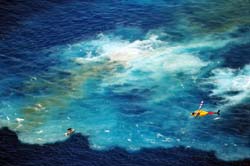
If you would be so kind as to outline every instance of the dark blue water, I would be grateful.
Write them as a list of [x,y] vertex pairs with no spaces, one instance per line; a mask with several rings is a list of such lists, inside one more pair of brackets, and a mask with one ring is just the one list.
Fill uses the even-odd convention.
[[[10,162],[13,166],[18,163],[43,165],[55,158],[55,164],[76,165],[88,164],[97,165],[153,165],[161,165],[165,163],[180,165],[184,163],[195,165],[232,165],[241,163],[222,162],[249,159],[250,155],[250,120],[249,106],[250,90],[250,66],[249,9],[250,5],[248,1],[237,2],[233,1],[192,1],[148,0],[138,1],[134,0],[122,1],[61,1],[53,0],[40,2],[0,1],[0,67],[0,123],[1,127],[7,127],[17,133],[20,143],[10,131],[2,130],[1,134],[6,136],[1,140],[0,147],[4,149],[2,163]],[[197,109],[201,100],[205,101],[204,110],[209,111],[222,110],[221,116],[208,116],[197,119],[191,118],[190,113]],[[77,132],[89,137],[87,139],[79,135],[74,136],[68,140],[62,135],[69,126],[75,128]],[[25,148],[32,158],[21,157],[14,161],[12,157],[25,155]],[[14,145],[19,145],[14,156],[10,155]],[[83,150],[76,144],[85,144]],[[113,159],[107,157],[114,154]],[[14,141],[6,142],[9,138]],[[140,160],[144,157],[148,160]],[[64,158],[63,162],[58,160]],[[66,142],[54,143],[58,141]]]
[[19,142],[15,133],[5,128],[0,131],[0,141],[1,159],[0,161],[1,165],[91,165],[144,165],[146,166],[151,165],[188,165],[216,165],[221,166],[228,165],[226,166],[234,165],[249,166],[249,160],[234,162],[224,162],[216,158],[213,153],[186,148],[181,147],[168,149],[168,150],[160,148],[148,149],[143,149],[142,151],[134,153],[129,153],[117,147],[107,151],[95,151],[89,148],[87,138],[79,134],[73,135],[71,138],[64,142],[60,142],[53,144],[48,144],[41,146],[37,145],[23,144]]

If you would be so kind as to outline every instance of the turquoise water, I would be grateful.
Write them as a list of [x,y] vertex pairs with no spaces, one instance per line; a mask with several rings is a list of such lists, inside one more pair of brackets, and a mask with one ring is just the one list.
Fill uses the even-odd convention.
[[[145,147],[149,148],[160,147],[168,148],[181,146],[208,151],[215,151],[218,158],[225,160],[238,160],[250,157],[250,135],[249,116],[250,78],[249,47],[249,14],[247,1],[238,3],[231,1],[220,3],[213,1],[189,1],[182,2],[156,1],[123,1],[115,3],[109,2],[86,3],[78,1],[74,3],[61,4],[45,11],[34,14],[21,22],[20,28],[10,32],[0,44],[4,51],[0,55],[3,66],[0,83],[1,89],[0,117],[1,126],[6,126],[17,132],[19,139],[23,142],[34,144],[41,144],[68,139],[63,135],[67,128],[72,127],[78,132],[88,136],[91,148],[99,150],[106,150],[113,147],[121,147],[129,151],[137,151]],[[213,111],[221,110],[221,116],[211,116],[195,119],[190,116],[191,112],[197,109],[201,100],[205,101],[204,110]],[[16,45],[16,49],[6,48],[10,44]],[[214,11],[211,15],[208,10]]]

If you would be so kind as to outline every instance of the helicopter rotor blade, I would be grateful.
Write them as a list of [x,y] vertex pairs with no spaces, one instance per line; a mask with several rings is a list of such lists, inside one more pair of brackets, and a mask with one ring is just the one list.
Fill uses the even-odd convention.
[[203,99],[200,103],[198,111],[199,110],[202,108],[202,107],[204,103]]

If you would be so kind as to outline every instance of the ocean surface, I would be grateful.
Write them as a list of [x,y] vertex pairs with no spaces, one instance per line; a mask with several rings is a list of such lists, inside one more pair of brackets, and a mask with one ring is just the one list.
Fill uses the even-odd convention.
[[[1,165],[80,165],[151,165],[155,163],[159,165],[227,165],[250,165],[250,9],[250,0],[116,0],[74,0],[70,1],[58,0],[28,1],[20,0],[0,0],[0,128]],[[190,113],[197,110],[202,99],[204,103],[203,110],[211,111],[221,110],[221,114],[199,118],[193,118]],[[76,134],[71,137],[65,137],[64,134],[69,127],[76,129]],[[30,153],[30,158],[23,157]]]

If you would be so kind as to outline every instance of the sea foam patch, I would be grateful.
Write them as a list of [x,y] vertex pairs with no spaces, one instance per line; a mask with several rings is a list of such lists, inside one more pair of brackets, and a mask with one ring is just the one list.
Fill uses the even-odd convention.
[[[72,127],[78,132],[88,135],[92,149],[107,149],[115,146],[122,147],[128,150],[138,150],[144,147],[163,147],[188,146],[205,150],[215,150],[219,157],[229,160],[235,146],[226,146],[227,151],[222,150],[226,147],[220,143],[223,138],[228,145],[241,143],[238,138],[233,137],[227,140],[225,134],[219,133],[209,134],[214,131],[214,127],[210,127],[210,122],[214,123],[214,117],[205,121],[190,118],[190,112],[196,110],[201,99],[200,94],[205,94],[199,87],[198,79],[203,71],[208,71],[215,63],[199,54],[200,50],[211,50],[222,49],[236,40],[224,40],[213,42],[213,36],[182,43],[171,44],[171,41],[161,39],[161,34],[147,33],[140,39],[129,40],[118,35],[110,34],[100,34],[94,39],[56,48],[50,56],[59,59],[63,63],[55,68],[51,68],[47,74],[52,75],[46,80],[39,78],[23,84],[26,91],[37,91],[44,92],[34,98],[26,98],[24,106],[19,107],[18,114],[11,119],[13,124],[18,125],[15,119],[19,117],[23,119],[21,128],[15,128],[19,133],[19,139],[25,142],[42,144],[48,142],[53,142],[66,139],[63,135],[68,127]],[[206,109],[212,110],[216,107],[212,105],[206,102]],[[215,121],[219,122],[225,120],[221,118]],[[67,74],[62,75],[62,71]]]
[[228,105],[233,105],[238,104],[248,98],[249,100],[250,92],[250,65],[246,65],[244,68],[240,69],[222,68],[216,69],[212,71],[213,75],[214,76],[210,77],[211,81],[212,81],[215,88],[212,90],[212,94],[211,95],[219,96],[223,98],[224,98]]
[[88,49],[87,54],[80,57],[75,57],[75,62],[79,64],[82,63],[82,64],[87,63],[92,60],[93,61],[103,60],[105,59],[111,62],[115,62],[122,65],[127,69],[126,71],[127,73],[132,70],[138,70],[146,72],[151,71],[154,73],[159,73],[163,71],[171,73],[184,72],[196,73],[201,68],[207,66],[209,62],[204,61],[197,55],[192,55],[192,51],[193,52],[204,49],[210,49],[212,50],[222,48],[228,44],[237,41],[234,39],[227,39],[219,41],[213,41],[213,37],[204,37],[204,40],[200,40],[196,39],[191,42],[173,45],[166,41],[161,40],[159,34],[148,33],[143,40],[137,40],[131,41],[122,39],[117,36],[100,34],[96,40],[86,41],[81,43],[82,48],[96,48],[93,50]]

